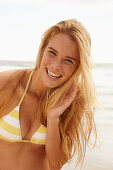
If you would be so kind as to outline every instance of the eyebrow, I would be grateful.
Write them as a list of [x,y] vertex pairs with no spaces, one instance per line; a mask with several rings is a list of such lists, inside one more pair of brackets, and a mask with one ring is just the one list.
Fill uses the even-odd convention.
[[47,47],[50,49],[56,52],[57,53],[59,52],[52,47]]
[[[71,59],[77,62],[78,64],[79,60],[75,58],[70,56],[66,56],[66,57]],[[52,47],[47,47],[50,49],[56,52],[57,53],[59,52]]]

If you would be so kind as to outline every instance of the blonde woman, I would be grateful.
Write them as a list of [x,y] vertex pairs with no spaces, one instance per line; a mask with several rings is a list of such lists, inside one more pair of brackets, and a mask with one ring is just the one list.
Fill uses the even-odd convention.
[[34,69],[21,69],[2,72],[0,74],[0,169],[7,170],[60,170],[64,164],[69,161],[75,156],[77,163],[83,162],[85,156],[86,146],[89,142],[92,130],[96,134],[95,122],[94,121],[95,97],[95,89],[91,73],[91,58],[90,54],[91,44],[90,37],[87,31],[81,23],[73,19],[62,21],[51,27],[44,33],[40,46],[35,67]]

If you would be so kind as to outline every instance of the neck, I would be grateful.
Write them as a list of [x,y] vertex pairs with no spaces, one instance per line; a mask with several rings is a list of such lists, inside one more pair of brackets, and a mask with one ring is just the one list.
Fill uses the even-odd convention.
[[35,96],[39,99],[43,98],[47,91],[48,90],[47,87],[44,86],[42,82],[42,80],[39,73],[39,72],[38,68],[37,70],[34,70],[31,81],[30,92],[31,94]]

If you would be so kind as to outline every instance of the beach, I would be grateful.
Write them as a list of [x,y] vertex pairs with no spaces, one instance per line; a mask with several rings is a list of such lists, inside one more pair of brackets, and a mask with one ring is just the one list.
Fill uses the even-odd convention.
[[[93,74],[94,74],[94,78],[97,90],[98,98],[99,105],[95,113],[95,121],[97,126],[98,132],[98,139],[97,146],[92,150],[87,148],[86,155],[82,169],[83,170],[113,170],[113,64],[104,64],[100,63],[102,64],[98,64],[95,66]],[[63,170],[80,170],[80,167],[76,168],[74,168],[75,166],[74,159],[70,165],[66,164],[62,169]]]
[[[92,150],[87,150],[86,155],[82,169],[83,170],[113,170],[113,153],[112,155],[113,151],[113,125],[102,125],[98,126],[98,127],[101,133],[101,146],[99,147],[97,147],[91,151]],[[80,170],[80,167],[75,168],[75,166],[74,159],[69,166],[67,163],[62,169],[63,170]]]
[[[97,90],[98,100],[99,104],[95,112],[95,121],[97,126],[98,132],[99,140],[97,140],[97,146],[92,150],[87,148],[86,155],[82,169],[83,170],[113,170],[113,64],[105,63],[98,63],[94,65],[93,73],[94,79]],[[11,69],[20,68],[26,68],[33,67],[34,62],[16,62],[18,61],[12,62],[0,61],[0,71],[3,71]],[[62,170],[80,170],[80,167],[75,168],[75,164],[74,160],[69,164],[71,165],[67,164],[63,166]]]

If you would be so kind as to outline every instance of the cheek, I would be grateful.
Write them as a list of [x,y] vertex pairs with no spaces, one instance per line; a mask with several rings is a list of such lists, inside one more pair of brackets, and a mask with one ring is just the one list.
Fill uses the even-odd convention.
[[71,66],[68,65],[68,66],[63,67],[66,69],[64,69],[66,74],[67,74],[68,77],[72,75],[75,70],[75,67]]
[[45,56],[43,56],[41,63],[42,65],[46,65],[46,64],[50,63],[50,61],[49,57]]

